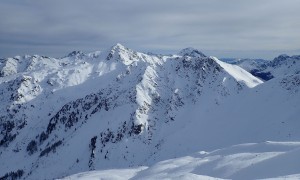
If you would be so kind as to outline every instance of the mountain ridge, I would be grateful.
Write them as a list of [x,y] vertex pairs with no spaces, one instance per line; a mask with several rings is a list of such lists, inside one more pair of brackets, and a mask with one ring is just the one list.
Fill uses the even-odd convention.
[[[198,51],[190,48],[182,55],[159,56],[140,53],[118,44],[106,50],[87,54],[76,51],[69,56],[58,59],[49,57],[35,56],[27,56],[16,58],[7,58],[11,63],[1,63],[0,93],[1,97],[0,152],[0,167],[4,172],[0,176],[12,171],[22,170],[24,178],[48,179],[61,177],[83,171],[98,169],[121,168],[144,165],[150,165],[160,161],[194,152],[202,148],[212,149],[245,142],[234,138],[240,131],[226,132],[230,130],[226,123],[234,124],[248,135],[239,137],[245,141],[256,140],[250,136],[255,128],[254,124],[249,121],[252,116],[261,121],[261,116],[250,115],[244,118],[243,113],[248,113],[249,105],[254,105],[253,98],[257,96],[261,98],[260,105],[254,110],[264,117],[261,107],[271,102],[279,104],[285,98],[298,97],[298,75],[294,75],[279,77],[264,83],[260,80],[238,66],[224,63],[213,57],[208,57]],[[297,122],[284,116],[285,122],[291,125],[286,128],[283,137],[272,134],[282,127],[281,121],[275,112],[273,121],[277,126],[255,139],[260,140],[286,140],[291,138],[284,136],[289,133],[293,135],[293,141],[300,137],[293,127],[297,127]],[[211,138],[216,140],[219,134],[225,137],[224,143],[211,142],[204,137],[205,133],[210,134],[209,130],[218,130]],[[278,91],[284,97],[266,101],[273,93],[268,93],[270,86],[280,87]],[[286,105],[291,108],[286,113],[294,113],[299,104],[296,98]],[[235,109],[242,108],[236,117],[231,115],[232,111],[231,106]],[[222,115],[227,118],[225,123],[218,121]],[[246,123],[253,128],[247,130]],[[249,95],[244,102],[240,100]],[[196,145],[191,142],[202,142]],[[51,166],[59,163],[59,167]],[[240,122],[246,122],[245,126]],[[21,159],[22,163],[16,163]],[[47,172],[41,170],[47,168]],[[268,122],[263,121],[267,126]]]

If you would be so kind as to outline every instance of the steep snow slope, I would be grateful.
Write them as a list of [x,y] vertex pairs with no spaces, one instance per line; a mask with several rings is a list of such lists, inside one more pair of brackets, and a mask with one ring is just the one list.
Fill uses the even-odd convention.
[[[291,141],[299,141],[300,134],[297,129],[300,125],[297,116],[299,116],[300,102],[299,88],[300,80],[299,75],[295,75],[279,79],[274,79],[255,88],[230,97],[225,100],[218,106],[208,107],[208,101],[200,102],[193,106],[182,110],[182,116],[177,118],[188,119],[188,122],[169,138],[173,139],[168,141],[168,137],[165,138],[167,143],[162,147],[163,151],[168,151],[173,148],[174,155],[181,152],[189,151],[193,144],[193,151],[197,151],[197,149],[204,149],[212,150],[221,147],[248,142],[259,142],[269,140],[282,141],[286,140]],[[202,142],[197,144],[194,142]],[[190,146],[186,146],[189,142]]]
[[[171,159],[152,164],[146,167],[130,169],[134,173],[130,174],[130,178],[135,179],[209,179],[217,178],[234,179],[262,179],[266,178],[277,179],[298,179],[300,174],[299,167],[300,134],[298,130],[300,126],[299,118],[300,100],[300,76],[296,74],[292,76],[287,76],[283,78],[275,78],[253,89],[228,98],[222,104],[207,108],[205,103],[187,107],[182,114],[186,122],[171,135],[164,135],[164,143],[161,144],[161,150],[150,158],[155,158],[168,155]],[[70,176],[64,179],[83,179],[88,178],[111,177],[111,170],[105,170]],[[113,170],[114,175],[119,174],[130,170],[123,169],[122,171],[118,170]],[[180,121],[183,117],[178,116],[174,123]],[[283,142],[266,141],[265,140],[287,141]],[[234,145],[244,142],[250,142],[246,144]],[[226,148],[217,149],[224,146]],[[165,128],[163,132],[168,131]]]
[[[17,172],[27,179],[49,179],[61,177],[75,173],[96,169],[123,168],[152,165],[159,161],[182,156],[201,150],[211,150],[245,142],[256,142],[268,140],[299,140],[299,134],[295,128],[300,126],[295,119],[298,114],[299,105],[298,96],[299,78],[296,74],[262,84],[261,81],[237,66],[226,64],[213,57],[207,57],[198,50],[188,48],[173,56],[149,55],[131,50],[118,44],[107,50],[86,54],[76,51],[63,58],[58,59],[38,56],[15,57],[14,65],[7,65],[10,58],[1,61],[0,91],[1,95],[0,128],[0,177],[9,172]],[[283,104],[287,107],[283,114],[279,110]],[[34,63],[28,68],[34,58]],[[262,127],[256,127],[259,122]],[[272,108],[276,108],[274,114]]]
[[238,81],[243,81],[247,86],[252,88],[256,86],[258,84],[262,83],[262,81],[258,79],[254,79],[249,72],[246,71],[238,66],[234,65],[231,65],[223,62],[214,57],[211,58],[213,59],[233,77]]

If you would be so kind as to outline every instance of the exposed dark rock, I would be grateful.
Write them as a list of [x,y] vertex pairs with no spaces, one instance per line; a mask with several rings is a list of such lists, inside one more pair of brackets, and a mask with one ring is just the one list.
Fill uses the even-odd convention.
[[26,149],[29,155],[31,155],[37,151],[38,150],[36,141],[34,140],[30,141],[30,143],[28,145]]
[[20,170],[10,172],[5,174],[4,176],[0,177],[0,180],[15,180],[19,179],[23,176],[24,172],[23,170],[19,169]]
[[54,144],[49,147],[45,148],[40,154],[39,156],[41,157],[47,155],[52,151],[53,152],[55,152],[56,148],[62,144],[62,141],[60,140],[54,143]]

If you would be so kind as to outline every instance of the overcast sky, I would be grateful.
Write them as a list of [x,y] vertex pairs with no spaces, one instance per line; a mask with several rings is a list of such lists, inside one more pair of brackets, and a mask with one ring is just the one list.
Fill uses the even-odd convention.
[[300,54],[300,0],[180,0],[48,0],[0,0],[0,57],[28,54],[36,54],[60,57],[65,55],[74,50],[81,50],[85,52],[91,52],[97,50],[106,49],[118,42],[130,48],[138,51],[160,53],[175,53],[184,47],[194,47],[209,55],[220,57],[235,57],[266,58],[270,59],[280,54],[285,53],[290,55],[295,54]]

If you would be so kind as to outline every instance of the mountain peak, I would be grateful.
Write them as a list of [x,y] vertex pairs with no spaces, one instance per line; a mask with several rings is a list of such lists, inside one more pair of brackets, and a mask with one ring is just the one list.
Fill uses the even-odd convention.
[[280,61],[285,60],[291,57],[286,54],[282,54],[277,57],[273,59],[275,60],[273,61]]
[[114,50],[123,49],[121,50],[128,49],[126,47],[119,43],[118,43],[113,46],[112,47],[113,51]]
[[85,54],[81,51],[73,51],[66,56],[68,57],[72,57],[81,55]]
[[190,47],[183,49],[179,52],[179,55],[184,56],[199,57],[206,57],[206,55],[205,55],[200,51],[194,48]]

